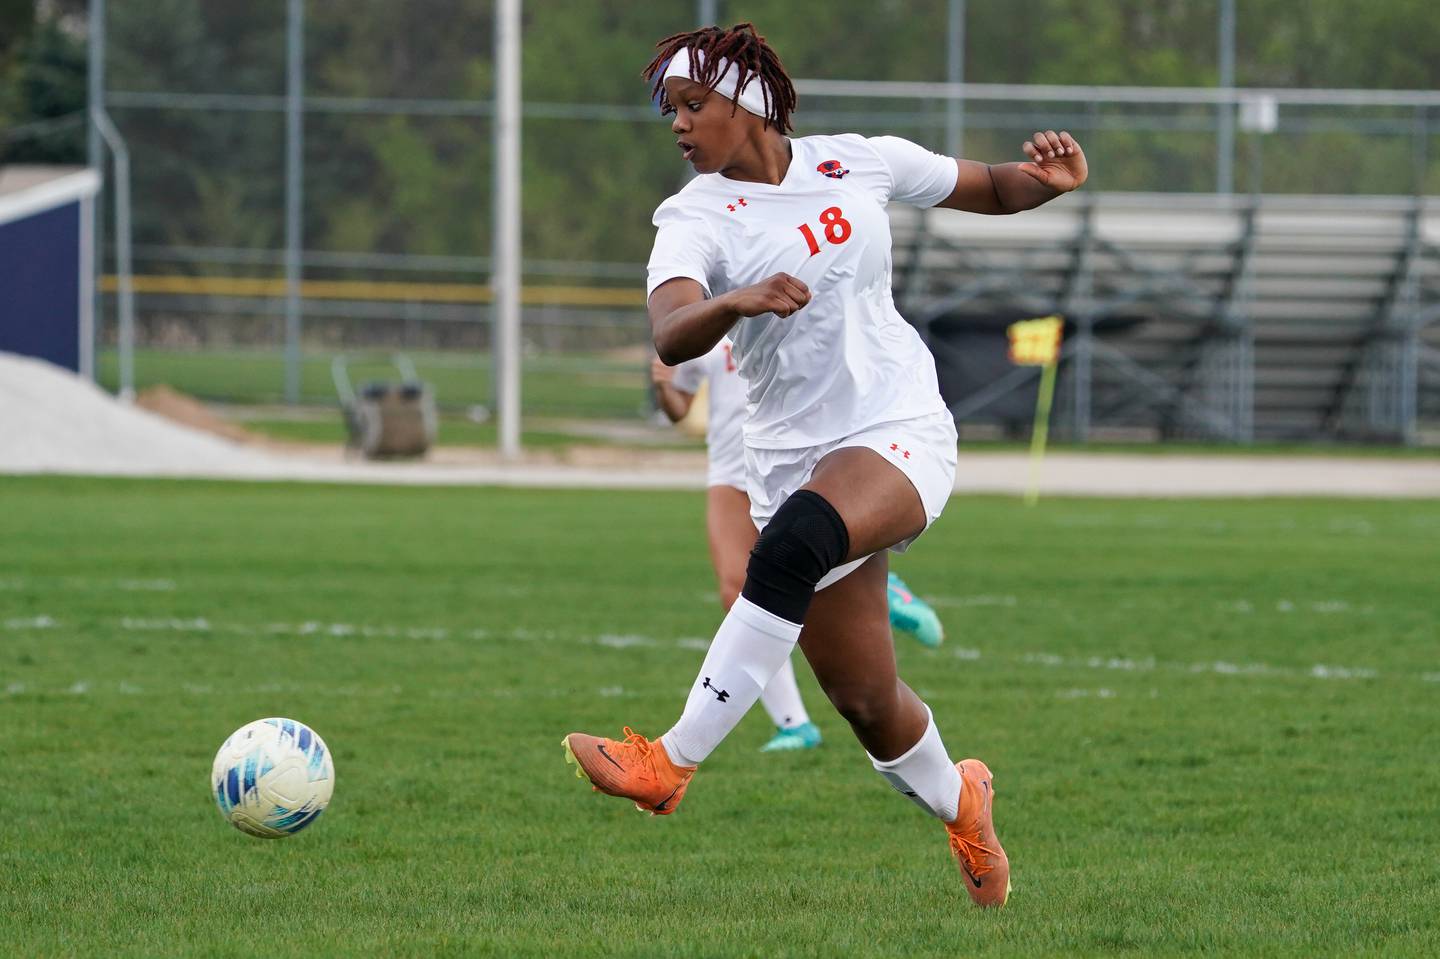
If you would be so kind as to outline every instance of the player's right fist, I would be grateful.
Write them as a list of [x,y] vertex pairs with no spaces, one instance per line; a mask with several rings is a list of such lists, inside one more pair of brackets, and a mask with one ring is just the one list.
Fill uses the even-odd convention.
[[650,369],[652,385],[667,385],[673,383],[674,368],[666,365],[657,355],[652,358]]
[[804,307],[812,299],[808,287],[798,279],[785,273],[777,273],[753,285],[724,294],[729,300],[729,306],[740,316],[753,317],[773,312],[778,317],[788,317]]

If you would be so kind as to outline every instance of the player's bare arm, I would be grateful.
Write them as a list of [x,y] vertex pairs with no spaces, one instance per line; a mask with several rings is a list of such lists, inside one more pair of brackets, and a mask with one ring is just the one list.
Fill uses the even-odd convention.
[[655,389],[657,404],[671,422],[678,422],[687,415],[693,402],[695,395],[674,386],[674,368],[663,363],[658,356],[651,361],[651,382]]
[[993,165],[957,158],[958,173],[955,189],[938,207],[990,215],[1011,214],[1035,208],[1063,194],[1079,188],[1088,178],[1088,168],[1083,150],[1068,132],[1040,131],[1021,146],[1028,161]]
[[648,306],[655,348],[661,360],[669,366],[707,354],[740,318],[772,313],[781,318],[789,317],[810,302],[810,291],[803,282],[785,273],[777,273],[757,283],[708,299],[698,281],[682,277],[670,280],[658,286],[650,296]]

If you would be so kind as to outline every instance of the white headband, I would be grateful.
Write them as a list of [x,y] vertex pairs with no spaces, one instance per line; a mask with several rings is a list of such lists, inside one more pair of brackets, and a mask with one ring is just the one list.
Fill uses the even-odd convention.
[[[738,66],[727,59],[720,58],[720,79],[714,88],[716,92],[738,103],[740,107],[753,114],[768,119],[774,120],[774,95],[770,96],[770,110],[766,110],[764,81],[752,73],[742,90],[736,93]],[[698,51],[693,52],[694,62],[692,67],[692,48],[682,48],[671,59],[664,74],[663,80],[675,77],[699,82],[696,78],[701,71],[704,55]]]

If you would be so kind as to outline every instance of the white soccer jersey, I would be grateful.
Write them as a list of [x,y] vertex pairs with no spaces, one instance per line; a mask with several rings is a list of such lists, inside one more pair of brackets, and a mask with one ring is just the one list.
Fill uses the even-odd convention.
[[732,355],[732,345],[727,337],[722,339],[708,354],[679,364],[675,369],[673,384],[675,388],[691,394],[697,393],[702,383],[709,380],[706,436],[708,463],[708,486],[731,486],[743,490],[745,486],[745,469],[743,427],[747,407],[746,388]]
[[783,271],[804,281],[813,295],[810,304],[786,319],[770,314],[741,319],[730,333],[740,374],[748,386],[748,417],[743,429],[746,444],[757,449],[795,449],[826,444],[876,424],[911,419],[943,410],[932,357],[914,329],[898,314],[891,296],[891,238],[885,206],[892,199],[930,207],[952,193],[958,175],[955,161],[899,138],[846,135],[791,138],[792,160],[780,185],[735,181],[718,174],[699,175],[657,209],[653,221],[659,230],[648,266],[647,295],[667,280],[683,276],[699,281],[709,297],[747,286]]

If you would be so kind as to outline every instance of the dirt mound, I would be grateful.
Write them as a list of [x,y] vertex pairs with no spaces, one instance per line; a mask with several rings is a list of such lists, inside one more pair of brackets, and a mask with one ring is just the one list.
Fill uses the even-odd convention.
[[156,385],[143,390],[135,397],[135,405],[181,425],[213,434],[238,443],[259,444],[264,440],[261,436],[220,416],[198,399],[165,385]]

